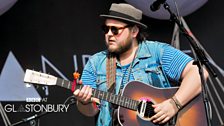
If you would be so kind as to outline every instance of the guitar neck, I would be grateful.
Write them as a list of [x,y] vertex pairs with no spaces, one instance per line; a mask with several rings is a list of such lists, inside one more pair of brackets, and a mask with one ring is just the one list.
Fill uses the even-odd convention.
[[[107,101],[116,105],[118,105],[122,107],[129,108],[127,109],[135,110],[136,112],[137,108],[137,107],[139,103],[139,101],[134,100],[130,98],[118,95],[116,95],[112,93],[98,90],[93,88],[92,93],[92,97],[94,97],[102,100]],[[73,87],[73,82],[61,79],[62,78],[57,78],[56,86],[57,85],[71,90]],[[76,85],[75,89],[80,89],[84,86],[83,85],[79,85],[79,84],[77,85]]]

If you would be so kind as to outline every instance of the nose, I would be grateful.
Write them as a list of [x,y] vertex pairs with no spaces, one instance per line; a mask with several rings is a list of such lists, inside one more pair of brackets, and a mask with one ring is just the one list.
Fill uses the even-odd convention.
[[113,34],[110,28],[108,32],[106,35],[108,35],[112,36]]

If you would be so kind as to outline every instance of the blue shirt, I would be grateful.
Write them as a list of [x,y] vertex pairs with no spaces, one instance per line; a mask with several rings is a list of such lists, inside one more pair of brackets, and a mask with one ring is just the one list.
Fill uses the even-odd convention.
[[[139,44],[139,48],[130,73],[130,77],[129,81],[135,80],[140,81],[158,87],[166,88],[171,86],[168,80],[170,80],[178,83],[180,79],[181,74],[185,68],[186,64],[192,60],[192,58],[180,51],[167,44],[158,42],[150,41],[145,41]],[[96,88],[100,90],[107,91],[106,78],[106,59],[107,51],[103,51],[98,53],[91,56],[84,69],[81,78],[84,84],[90,85],[92,88]],[[102,126],[107,126],[111,125],[111,121],[110,110],[108,103],[104,101],[101,101],[100,113],[98,118],[97,125]],[[116,93],[118,93],[120,88],[124,86],[127,82],[123,79],[126,78],[128,71],[124,70],[126,66],[121,66],[119,62],[117,62],[116,77]],[[122,70],[123,67],[123,72]]]

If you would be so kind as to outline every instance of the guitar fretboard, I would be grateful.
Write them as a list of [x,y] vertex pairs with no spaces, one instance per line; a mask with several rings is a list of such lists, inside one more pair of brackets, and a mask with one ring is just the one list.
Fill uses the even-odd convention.
[[[116,95],[112,93],[99,90],[93,88],[92,94],[92,98],[93,97],[106,101],[108,101],[109,102],[120,106],[123,107],[133,110],[135,110],[136,112],[139,102],[139,101],[134,100],[130,98],[124,96]],[[68,89],[72,89],[73,82],[68,81],[66,80],[60,79],[62,78],[57,78],[56,86],[57,85]],[[84,86],[82,85],[76,85],[75,89],[80,89]]]

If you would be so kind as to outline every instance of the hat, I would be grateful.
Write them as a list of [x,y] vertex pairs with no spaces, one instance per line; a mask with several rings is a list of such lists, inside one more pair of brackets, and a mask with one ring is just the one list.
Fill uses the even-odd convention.
[[142,11],[128,4],[122,3],[119,4],[113,3],[110,8],[109,13],[110,14],[101,14],[100,17],[109,18],[117,19],[119,20],[128,22],[136,24],[142,28],[146,29],[147,27],[146,25],[140,22],[140,21],[142,18]]

